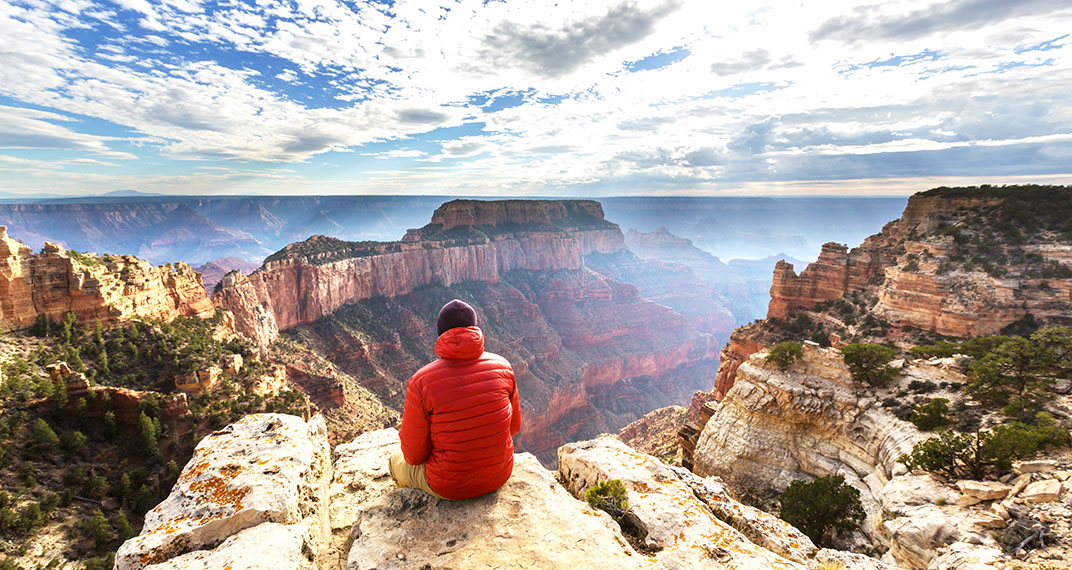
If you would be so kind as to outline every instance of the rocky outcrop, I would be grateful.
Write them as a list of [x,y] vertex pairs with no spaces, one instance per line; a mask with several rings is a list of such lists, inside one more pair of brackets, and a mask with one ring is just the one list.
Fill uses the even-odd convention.
[[[785,372],[765,362],[766,351],[755,353],[738,369],[736,382],[721,403],[710,403],[711,413],[695,448],[693,469],[698,475],[723,477],[732,489],[759,497],[771,497],[796,480],[838,474],[860,491],[867,518],[862,528],[873,542],[889,548],[884,560],[910,568],[987,569],[1002,558],[994,538],[976,524],[985,509],[981,506],[968,510],[955,504],[958,493],[925,473],[910,473],[896,460],[923,437],[914,427],[883,410],[863,386],[854,384],[838,351],[806,342],[802,359]],[[908,366],[906,380],[934,381],[938,379],[932,366]]]
[[445,232],[458,227],[495,228],[504,228],[511,230],[518,227],[527,228],[549,228],[562,227],[576,229],[605,226],[603,209],[599,202],[591,200],[454,200],[439,207],[434,213],[430,223],[440,226],[439,230]]
[[[892,222],[852,250],[834,243],[825,244],[818,259],[797,276],[791,263],[779,263],[774,273],[768,317],[784,320],[802,310],[810,310],[858,292],[875,297],[865,310],[897,328],[908,327],[951,337],[971,337],[997,333],[1005,327],[1025,318],[1044,323],[1068,324],[1072,302],[1072,246],[1057,220],[1037,220],[1045,213],[1016,211],[1034,199],[1030,189],[1021,194],[979,191],[950,192],[940,189],[912,196],[901,218]],[[1059,204],[1071,198],[1066,188],[1052,196],[1040,193],[1035,207],[1045,209],[1047,203]],[[1032,221],[1039,226],[1026,235],[1015,226]]]
[[[208,435],[199,443],[168,498],[147,513],[141,534],[123,544],[116,554],[116,570],[176,568],[222,568],[229,560],[239,568],[317,568],[328,540],[328,486],[332,478],[331,455],[322,418],[307,423],[296,417],[278,414],[250,415],[220,431]],[[258,556],[256,564],[249,557]]]
[[[864,556],[816,548],[806,536],[773,516],[736,502],[716,479],[705,479],[636,452],[611,437],[573,444],[560,450],[560,472],[546,471],[531,454],[516,455],[513,476],[501,490],[466,502],[438,500],[416,489],[396,489],[388,473],[387,459],[399,444],[396,430],[371,431],[337,447],[331,464],[322,421],[315,418],[308,423],[286,415],[264,414],[249,417],[206,438],[182,473],[171,495],[149,513],[143,533],[123,544],[116,556],[116,569],[290,569],[529,568],[569,568],[672,569],[689,567],[806,569],[833,562],[854,570],[886,570],[891,567]],[[614,478],[623,480],[632,512],[620,523],[579,499],[592,485]]]
[[103,256],[69,251],[49,242],[40,253],[35,254],[26,246],[8,236],[4,227],[0,225],[0,329],[6,330],[30,327],[41,314],[57,322],[62,322],[67,313],[74,313],[79,323],[92,322],[97,319],[106,324],[142,317],[170,320],[179,316],[209,317],[215,312],[198,275],[185,263],[166,264],[156,267],[130,255]]
[[[510,201],[494,202],[454,201],[441,206],[433,216],[433,223],[419,230],[411,230],[400,243],[350,243],[319,236],[290,246],[270,257],[260,269],[247,277],[234,272],[225,276],[212,302],[235,313],[238,329],[263,347],[275,340],[279,331],[320,319],[346,304],[378,296],[396,297],[430,285],[449,286],[469,280],[496,284],[504,273],[515,270],[576,270],[582,268],[584,255],[594,252],[610,252],[622,248],[622,236],[616,225],[604,221],[599,204],[591,201]],[[518,222],[505,222],[512,213],[521,216]],[[476,225],[461,227],[461,223],[472,220]]]
[[641,452],[658,458],[672,464],[681,464],[679,454],[678,433],[687,420],[688,409],[680,406],[669,406],[652,411],[618,431],[618,438],[631,447]]

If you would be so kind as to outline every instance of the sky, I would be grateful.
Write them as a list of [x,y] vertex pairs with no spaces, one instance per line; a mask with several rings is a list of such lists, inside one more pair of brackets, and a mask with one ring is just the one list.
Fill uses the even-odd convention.
[[593,1],[299,1],[0,0],[0,193],[90,195],[122,190],[169,194],[412,194],[531,196],[700,195],[903,195],[943,184],[1072,183],[1072,0],[987,0],[840,2]]

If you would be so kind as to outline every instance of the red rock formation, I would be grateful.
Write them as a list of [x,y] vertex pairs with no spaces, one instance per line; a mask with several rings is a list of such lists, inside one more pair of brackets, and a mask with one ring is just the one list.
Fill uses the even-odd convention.
[[79,322],[91,322],[96,318],[107,324],[136,317],[152,317],[167,321],[179,316],[210,317],[214,311],[198,275],[185,263],[167,264],[157,267],[132,256],[101,256],[94,254],[77,254],[48,243],[41,253],[35,254],[26,246],[7,236],[6,229],[0,226],[0,329],[6,330],[31,326],[39,315],[45,315],[55,321],[63,321],[67,312],[74,312]]
[[[221,290],[212,297],[215,304],[235,312],[237,329],[264,347],[275,339],[279,331],[318,319],[349,303],[377,296],[398,296],[428,285],[448,286],[465,281],[497,282],[503,273],[514,270],[545,270],[578,269],[583,266],[583,256],[592,252],[610,252],[622,248],[622,235],[617,226],[602,219],[602,210],[595,201],[561,201],[535,202],[539,207],[523,207],[526,201],[487,202],[455,201],[440,207],[433,216],[435,223],[420,230],[412,230],[402,242],[363,246],[320,237],[293,245],[269,259],[261,269],[247,277],[232,272],[223,278]],[[467,235],[460,239],[442,237],[440,226],[455,228],[468,219],[497,224],[505,233]],[[506,232],[514,228],[501,217],[516,211],[523,215],[522,220],[552,220],[554,230]],[[346,250],[346,256],[335,255],[338,249]]]
[[590,200],[504,200],[491,201],[470,200],[456,200],[439,207],[432,216],[431,224],[440,224],[442,232],[458,227],[488,227],[538,225],[553,226],[557,225],[572,228],[582,227],[595,220],[602,221],[604,217],[602,206],[598,202]]
[[287,364],[286,369],[286,376],[289,382],[296,384],[321,410],[325,410],[345,405],[346,400],[342,383],[335,377],[312,374]]

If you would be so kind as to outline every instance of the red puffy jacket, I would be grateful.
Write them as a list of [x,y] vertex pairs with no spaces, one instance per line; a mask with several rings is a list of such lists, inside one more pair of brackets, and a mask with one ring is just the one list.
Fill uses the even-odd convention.
[[502,487],[511,476],[513,464],[513,435],[519,432],[521,423],[518,394],[512,367],[503,357],[484,351],[483,333],[477,326],[453,328],[443,333],[436,341],[435,352],[440,358],[417,371],[408,382],[400,433],[401,445],[406,462],[412,465],[426,464],[426,478],[430,487],[445,499],[461,500],[486,494]]

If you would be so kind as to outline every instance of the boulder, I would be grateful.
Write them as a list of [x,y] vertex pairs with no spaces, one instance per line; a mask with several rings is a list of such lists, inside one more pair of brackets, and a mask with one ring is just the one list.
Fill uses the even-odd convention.
[[980,527],[988,529],[995,529],[1004,528],[1007,523],[1006,519],[996,513],[989,511],[983,511],[974,514],[971,519],[974,524]]
[[148,570],[218,570],[222,569],[237,570],[318,570],[308,554],[314,551],[315,545],[303,525],[284,525],[276,523],[265,523],[244,530],[228,538],[218,546],[210,550],[197,550],[145,568]]
[[957,486],[963,495],[982,500],[990,500],[1003,499],[1009,494],[1010,486],[999,482],[985,481],[962,480],[957,482]]
[[1011,484],[1011,488],[1007,496],[1010,499],[1014,498],[1032,481],[1032,477],[1030,473],[1026,473],[1016,477]]
[[133,570],[170,560],[192,551],[213,547],[246,529],[268,522],[292,525],[304,522],[314,541],[322,541],[326,532],[326,509],[321,508],[331,470],[325,424],[322,416],[316,416],[307,423],[298,417],[280,414],[254,414],[202,438],[168,498],[147,513],[141,534],[123,544],[116,553],[116,570]]
[[1058,501],[1062,486],[1060,482],[1055,479],[1047,479],[1030,483],[1020,495],[1023,500],[1030,503],[1036,503]]
[[1047,473],[1055,471],[1058,465],[1056,460],[1045,459],[1041,460],[1023,461],[1014,466],[1015,471],[1022,474],[1035,473]]
[[601,568],[626,570],[660,567],[647,557],[634,551],[624,539],[611,517],[570,496],[531,454],[519,454],[515,461],[514,473],[508,483],[499,491],[468,501],[438,500],[420,490],[410,489],[395,490],[364,506],[353,526],[353,542],[348,554],[346,566],[347,570],[382,570],[424,568],[480,569],[485,568],[583,568],[598,560]]

